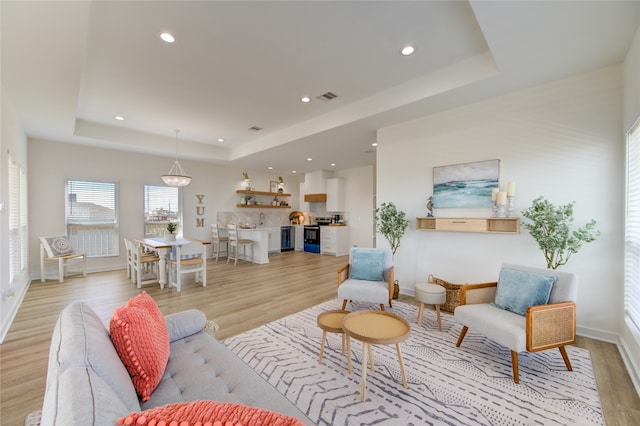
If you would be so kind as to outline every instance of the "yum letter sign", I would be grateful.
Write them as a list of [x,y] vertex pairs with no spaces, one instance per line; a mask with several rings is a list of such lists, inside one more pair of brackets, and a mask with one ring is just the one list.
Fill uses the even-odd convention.
[[204,227],[204,219],[205,207],[201,204],[203,204],[202,200],[203,202],[204,195],[196,195],[196,197],[198,201],[196,208],[196,227]]

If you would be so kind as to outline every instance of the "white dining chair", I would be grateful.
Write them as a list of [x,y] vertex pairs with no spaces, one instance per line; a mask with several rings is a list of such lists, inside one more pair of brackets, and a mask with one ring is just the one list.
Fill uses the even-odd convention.
[[[229,260],[234,260],[234,266],[236,266],[239,258],[249,262],[253,260],[253,254],[250,259],[247,254],[247,247],[250,253],[252,253],[253,245],[253,241],[248,239],[240,239],[238,235],[238,229],[236,225],[232,224],[228,226],[229,235],[228,248],[227,263],[229,263]],[[239,256],[240,248],[242,248],[242,257]]]
[[190,242],[182,245],[176,245],[172,247],[169,264],[170,265],[169,282],[170,286],[174,286],[179,293],[182,288],[182,276],[191,273],[195,273],[195,279],[196,283],[201,282],[203,287],[206,287],[206,251],[204,245],[199,242]]
[[128,244],[128,248],[131,254],[131,280],[139,289],[143,285],[158,283],[159,281],[160,267],[159,268],[160,258],[156,253],[150,253],[146,251],[144,246],[141,244],[131,240],[125,240],[125,244]]

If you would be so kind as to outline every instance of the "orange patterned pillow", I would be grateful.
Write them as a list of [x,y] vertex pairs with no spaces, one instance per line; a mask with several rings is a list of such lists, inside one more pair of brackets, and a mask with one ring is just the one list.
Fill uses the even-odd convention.
[[143,401],[147,400],[162,378],[169,358],[169,337],[165,319],[155,302],[146,292],[142,293],[128,301],[126,305],[115,310],[110,322],[110,329],[111,339],[120,358],[130,374],[136,392],[141,396]]
[[118,426],[125,425],[148,426],[161,424],[187,426],[195,425],[210,426],[259,426],[263,425],[276,426],[304,426],[303,422],[296,418],[276,412],[235,403],[226,403],[208,400],[197,400],[189,402],[174,403],[152,408],[144,411],[131,413],[126,417],[120,418],[117,422]]

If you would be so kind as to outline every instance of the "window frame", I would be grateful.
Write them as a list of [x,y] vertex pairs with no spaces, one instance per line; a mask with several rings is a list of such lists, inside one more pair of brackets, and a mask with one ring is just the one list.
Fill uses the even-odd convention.
[[[145,238],[161,237],[167,234],[166,225],[171,221],[177,224],[176,234],[182,234],[183,209],[182,196],[183,193],[182,188],[159,185],[145,184],[143,187],[143,226]],[[150,189],[164,192],[177,191],[175,195],[177,204],[177,211],[172,218],[171,211],[170,202],[167,208],[167,216],[166,220],[148,220],[151,206],[148,206]],[[153,202],[154,206],[160,204],[162,209],[164,202]]]
[[625,189],[625,223],[624,268],[624,313],[625,321],[632,329],[635,335],[640,335],[640,118],[631,128],[627,134],[625,158],[626,164]]
[[[66,179],[65,184],[65,227],[67,236],[71,242],[74,252],[85,253],[88,258],[118,257],[120,255],[119,232],[120,223],[119,218],[119,182],[79,179]],[[85,221],[71,214],[72,204],[74,202],[91,204],[113,210],[113,214],[109,219],[97,220],[108,217],[99,215],[93,216],[84,215]],[[113,207],[101,205],[91,201],[97,201],[101,192],[100,187],[112,187],[112,191],[107,191],[108,201],[112,203]],[[83,191],[88,192],[82,198],[88,201],[71,200],[73,193],[77,197],[78,192],[72,193],[71,191]]]

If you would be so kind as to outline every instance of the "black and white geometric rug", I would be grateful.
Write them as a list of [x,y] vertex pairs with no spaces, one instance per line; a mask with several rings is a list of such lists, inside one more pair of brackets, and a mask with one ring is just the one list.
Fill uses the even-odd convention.
[[[322,333],[316,324],[316,316],[323,311],[341,308],[341,302],[333,300],[223,341],[237,355],[291,401],[317,425],[357,425],[368,424],[391,425],[605,425],[588,350],[572,347],[566,348],[574,371],[567,371],[559,350],[519,354],[520,384],[513,383],[510,351],[470,330],[459,349],[455,345],[461,328],[449,314],[442,314],[442,331],[437,330],[434,311],[426,309],[422,327],[417,327],[417,307],[396,301],[391,311],[405,318],[411,324],[411,335],[401,346],[409,388],[405,389],[402,384],[395,345],[372,345],[375,371],[367,371],[366,401],[360,402],[361,356],[362,344],[352,338],[351,351],[353,374],[347,374],[347,358],[341,354],[341,335],[328,333],[322,365],[317,364]],[[352,304],[348,310],[373,309],[372,305]]]

